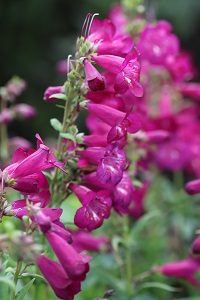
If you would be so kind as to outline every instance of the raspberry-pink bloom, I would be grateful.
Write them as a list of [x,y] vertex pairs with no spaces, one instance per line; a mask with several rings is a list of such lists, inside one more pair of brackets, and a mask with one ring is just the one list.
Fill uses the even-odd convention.
[[157,266],[153,267],[153,270],[157,271],[167,276],[169,276],[181,278],[187,280],[187,281],[198,289],[200,289],[200,285],[194,276],[194,274],[198,272],[200,268],[200,258],[198,257],[189,256],[189,257],[183,260],[179,261],[172,262],[161,266]]
[[71,280],[77,280],[81,281],[85,279],[86,274],[89,270],[89,265],[88,263],[92,258],[89,256],[84,255],[79,253],[61,237],[52,231],[50,230],[45,233],[45,235],[54,252],[61,264],[63,268]]
[[155,161],[160,168],[163,169],[175,171],[179,170],[185,167],[188,162],[189,164],[189,161],[191,157],[191,151],[186,142],[177,137],[170,139],[170,140],[158,145],[154,157]]
[[120,149],[120,145],[116,141],[115,143],[108,145],[106,148],[102,147],[90,147],[82,151],[77,151],[77,152],[81,157],[86,159],[90,163],[98,165],[97,168],[97,176],[98,180],[102,183],[111,183],[115,185],[116,184],[121,180],[123,173],[124,170],[126,166],[126,158],[124,150]]
[[175,35],[171,33],[172,27],[167,21],[162,20],[154,24],[147,24],[141,33],[140,38],[137,44],[137,47],[140,52],[142,58],[149,60],[153,64],[158,64],[165,65],[170,56],[174,56],[178,54],[179,50],[179,40]]
[[17,117],[21,117],[26,119],[30,119],[36,116],[36,111],[34,107],[30,105],[22,103],[18,104],[13,107],[15,113]]
[[11,123],[13,120],[15,116],[14,115],[13,111],[11,109],[7,108],[3,109],[0,113],[0,124],[3,123],[3,124],[7,124],[7,125]]
[[186,97],[188,97],[192,98],[196,100],[200,100],[200,84],[198,83],[183,83],[177,86],[179,91]]
[[104,76],[102,76],[92,64],[86,59],[84,61],[84,66],[86,78],[88,85],[88,86],[90,90],[95,92],[97,91],[101,91],[105,89],[105,80]]
[[94,45],[97,49],[97,53],[100,54],[109,54],[123,56],[127,54],[128,52],[132,50],[133,46],[133,40],[131,36],[129,34],[125,33],[118,33],[116,28],[112,21],[108,19],[102,20],[94,19],[91,28],[90,33],[87,37],[86,40],[88,40],[92,43],[94,43]]
[[194,241],[192,244],[192,253],[195,255],[200,255],[200,236],[198,236]]
[[129,216],[136,220],[138,220],[145,212],[145,197],[147,192],[149,188],[149,184],[148,182],[144,182],[142,186],[140,187],[135,188],[134,192],[132,195],[131,204],[129,207],[128,212]]
[[125,135],[126,131],[130,133],[135,133],[141,129],[141,119],[138,114],[130,112],[128,113],[122,112],[118,110],[108,106],[101,104],[94,104],[90,102],[86,104],[89,111],[90,112],[94,114],[103,121],[112,127],[113,127],[108,136],[108,142],[111,142],[112,140],[116,140],[120,137],[122,137]]
[[99,236],[94,236],[89,232],[82,229],[79,229],[75,231],[71,231],[73,242],[73,246],[79,253],[83,251],[99,251],[102,246],[105,246],[108,241],[108,239],[105,235]]
[[99,65],[108,71],[112,73],[116,74],[115,82],[114,87],[115,91],[120,94],[124,94],[129,88],[133,94],[137,97],[142,97],[143,95],[143,89],[140,83],[139,84],[140,76],[140,68],[141,70],[140,63],[137,61],[138,57],[138,53],[135,49],[135,51],[128,53],[126,57],[124,58],[118,56],[110,55],[105,55],[93,56],[92,59],[94,61]]
[[114,185],[118,183],[119,183],[122,178],[124,169],[125,169],[126,163],[126,159],[125,152],[121,149],[119,149],[119,145],[116,143],[114,143],[107,146],[106,149],[105,153],[103,158],[101,158],[97,168],[97,177],[100,182],[104,184],[105,183],[111,183]]
[[192,195],[200,193],[200,179],[195,179],[197,180],[193,180],[187,183],[185,187],[186,192],[191,195]]
[[95,229],[99,227],[103,224],[104,219],[110,218],[109,217],[112,204],[112,201],[110,196],[110,192],[107,190],[102,190],[97,192],[93,192],[89,189],[83,186],[77,186],[73,184],[70,187],[78,198],[83,206],[77,210],[74,220],[75,224],[80,228],[85,228],[89,230],[90,231]]
[[81,291],[80,281],[74,281],[70,279],[65,271],[62,266],[58,262],[54,261],[43,255],[39,255],[37,259],[37,264],[40,270],[52,288],[54,292],[59,299],[68,300],[72,300],[74,299],[74,295]]
[[64,96],[65,87],[63,86],[51,86],[47,88],[44,94],[44,95],[43,99],[47,102],[54,102],[58,100],[60,98],[56,97],[56,94],[63,94]]
[[50,149],[50,148],[44,145],[39,135],[36,135],[39,141],[39,148],[36,150],[31,150],[27,152],[26,152],[22,149],[17,149],[14,153],[12,159],[12,164],[3,169],[3,173],[8,173],[8,177],[15,179],[18,183],[18,180],[22,180],[23,178],[46,169],[56,167],[61,168],[64,164],[56,161],[56,157]]

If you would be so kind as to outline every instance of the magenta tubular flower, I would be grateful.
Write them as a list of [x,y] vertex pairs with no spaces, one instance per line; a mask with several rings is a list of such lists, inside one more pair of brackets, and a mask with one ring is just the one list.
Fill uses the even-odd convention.
[[27,184],[27,179],[32,179],[31,176],[33,174],[39,172],[46,169],[56,167],[61,168],[64,164],[56,161],[56,158],[52,151],[46,146],[41,142],[41,139],[38,134],[37,137],[40,141],[39,144],[39,148],[36,150],[31,150],[27,153],[22,149],[17,149],[14,153],[12,159],[12,164],[7,166],[3,171],[4,174],[8,173],[8,178],[11,179],[11,178],[15,180],[16,184],[24,180]]
[[89,265],[88,263],[92,258],[89,256],[84,255],[80,254],[70,245],[61,237],[55,233],[51,231],[46,231],[45,235],[54,252],[61,264],[63,268],[71,280],[76,280],[81,281],[85,279],[86,274],[89,270]]
[[94,104],[90,102],[86,104],[89,111],[90,112],[94,114],[103,121],[112,127],[113,127],[110,132],[109,134],[108,141],[117,140],[119,136],[120,138],[123,137],[126,131],[130,133],[135,133],[141,129],[141,121],[140,116],[136,114],[131,112],[129,113],[122,112],[118,110],[108,106],[100,104]]
[[191,195],[194,195],[200,193],[200,179],[195,179],[197,180],[193,180],[187,183],[185,187],[186,192]]
[[192,253],[195,255],[200,255],[200,236],[198,236],[194,241],[192,245]]
[[91,28],[90,33],[87,38],[87,40],[88,40],[96,46],[98,55],[99,54],[109,54],[114,55],[125,56],[126,54],[132,50],[134,44],[133,41],[132,37],[128,34],[123,32],[123,33],[119,32],[118,34],[117,29],[111,20],[107,19],[101,21],[97,19],[94,19]]
[[58,262],[54,261],[43,255],[39,255],[37,259],[37,264],[40,270],[52,288],[54,292],[59,299],[68,300],[72,300],[74,299],[74,295],[80,292],[81,288],[80,283],[80,281],[74,281],[70,279],[63,268]]
[[112,204],[112,201],[110,196],[110,192],[107,190],[103,190],[99,191],[96,193],[85,187],[81,186],[77,186],[73,184],[74,185],[70,185],[70,187],[78,198],[83,206],[77,210],[74,220],[75,225],[76,225],[80,228],[86,228],[90,231],[100,227],[103,223],[104,219],[110,218],[109,217]]
[[73,242],[73,246],[76,250],[79,253],[83,251],[92,251],[96,252],[100,250],[101,247],[106,246],[107,241],[108,243],[108,238],[105,236],[92,236],[92,234],[82,229],[78,229],[77,231],[71,231]]
[[130,205],[135,189],[132,183],[132,181],[127,172],[123,172],[123,176],[121,180],[118,184],[113,187],[113,207],[118,214],[128,213],[129,209],[128,209]]
[[138,40],[137,47],[140,52],[142,58],[149,60],[152,64],[165,65],[170,56],[176,56],[179,51],[179,41],[177,37],[171,33],[172,26],[167,22],[162,20],[156,23],[158,24],[147,24],[142,32],[141,31],[139,42]]
[[140,70],[141,68],[139,62],[137,61],[138,57],[138,54],[136,50],[133,52],[128,53],[125,59],[121,57],[112,55],[105,55],[93,56],[92,59],[94,61],[99,65],[108,71],[112,73],[116,74],[116,76],[114,88],[116,92],[120,94],[124,94],[129,88],[133,94],[137,97],[142,97],[143,95],[143,89],[139,82],[140,78]]
[[101,91],[105,89],[105,77],[101,75],[91,63],[86,59],[84,61],[84,66],[86,77],[86,78],[88,85],[89,89],[94,92],[99,91]]
[[192,98],[199,101],[200,99],[200,84],[198,83],[183,83],[179,85],[178,86],[179,91],[184,95],[184,96]]
[[132,181],[127,172],[123,172],[123,175],[121,181],[116,185],[110,184],[108,183],[104,184],[98,181],[97,177],[95,172],[86,175],[82,178],[85,185],[90,188],[96,191],[104,189],[106,189],[110,191],[113,203],[112,202],[112,207],[114,208],[116,212],[120,214],[124,213],[128,213],[129,209],[128,208],[132,199],[133,194],[135,189],[132,183]]
[[126,159],[125,152],[121,149],[119,149],[119,145],[116,143],[114,143],[107,146],[106,149],[105,153],[103,158],[101,158],[97,168],[97,177],[100,182],[104,184],[106,183],[110,183],[114,185],[115,185],[120,182],[122,178],[124,169],[125,169],[126,165]]
[[148,182],[144,182],[142,186],[135,189],[134,193],[133,193],[131,201],[131,205],[129,207],[128,212],[129,216],[136,220],[138,220],[145,212],[145,197],[149,188],[149,184]]
[[17,117],[21,117],[25,119],[30,119],[36,116],[36,111],[34,107],[30,105],[22,103],[20,104],[18,104],[14,106],[14,111]]
[[[64,94],[65,89],[64,86],[51,86],[47,88],[44,94],[44,95],[43,99],[47,102],[54,102],[58,100],[60,98],[56,97],[56,94],[61,94],[65,95]],[[54,96],[55,94],[55,98]]]
[[200,267],[200,258],[198,257],[189,256],[189,257],[184,260],[169,263],[162,266],[157,266],[153,267],[153,270],[161,273],[167,276],[176,277],[181,278],[186,280],[195,287],[200,290],[200,285],[194,276],[195,273],[199,271]]

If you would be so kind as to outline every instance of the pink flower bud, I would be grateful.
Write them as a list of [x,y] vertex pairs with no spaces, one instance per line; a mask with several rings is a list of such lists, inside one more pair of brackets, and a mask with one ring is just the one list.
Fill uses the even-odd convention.
[[36,111],[34,107],[33,106],[22,103],[23,104],[18,104],[14,106],[14,110],[16,114],[17,117],[21,117],[26,119],[30,119],[34,117],[35,117],[36,113]]
[[90,89],[90,90],[95,92],[97,91],[101,91],[105,89],[105,80],[104,76],[102,76],[90,62],[86,59],[84,61],[84,65],[86,77],[87,83],[88,81],[88,86]]
[[57,94],[61,94],[59,93],[63,94],[62,93],[64,94],[64,86],[51,86],[47,88],[44,94],[44,98],[43,99],[47,102],[54,102],[58,100],[58,99],[55,95],[55,97],[52,95]]
[[0,114],[0,123],[9,124],[11,123],[14,118],[14,114],[13,114],[12,110],[11,110],[7,108],[3,110],[2,110]]

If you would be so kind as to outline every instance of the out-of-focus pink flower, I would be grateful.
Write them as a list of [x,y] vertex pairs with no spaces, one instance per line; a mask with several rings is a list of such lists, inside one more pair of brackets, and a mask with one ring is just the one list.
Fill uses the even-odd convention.
[[187,280],[187,281],[198,289],[200,289],[200,285],[199,283],[194,276],[194,274],[198,272],[200,268],[200,258],[198,257],[190,256],[184,260],[172,262],[161,266],[157,266],[153,267],[153,270],[161,273],[167,276],[176,277],[181,278]]
[[175,35],[171,33],[172,27],[167,21],[162,20],[154,24],[147,24],[144,28],[140,35],[140,38],[137,44],[137,47],[140,53],[142,58],[148,60],[153,64],[167,65],[166,64],[170,56],[174,56],[178,54],[179,50],[179,40]]
[[12,149],[16,150],[17,148],[21,148],[25,150],[27,150],[31,149],[32,145],[29,141],[23,138],[19,137],[15,136],[17,137],[13,137],[9,139],[9,145]]
[[10,124],[14,118],[15,116],[12,110],[7,108],[6,108],[2,110],[0,114],[0,123],[6,124]]
[[145,202],[145,197],[149,187],[149,183],[145,182],[144,182],[142,186],[140,187],[135,188],[135,189],[132,195],[131,204],[129,207],[128,212],[129,215],[136,220],[140,218],[145,212],[145,205],[144,200]]
[[197,237],[192,244],[192,253],[195,255],[200,255],[200,236],[197,236]]
[[93,43],[96,48],[99,55],[104,54],[109,54],[123,56],[127,54],[128,52],[132,50],[134,44],[132,38],[129,34],[125,33],[119,33],[118,34],[117,29],[111,20],[107,19],[101,21],[101,20],[94,19],[91,28],[90,33],[87,37],[86,40],[91,42],[92,43]]
[[155,161],[160,168],[163,169],[175,171],[179,170],[185,167],[189,161],[191,157],[191,151],[186,142],[177,137],[164,142],[161,144],[159,144],[156,150],[154,157]]
[[196,100],[200,100],[200,84],[198,83],[182,83],[177,86],[179,91],[180,91],[184,96],[192,98]]
[[32,106],[27,104],[21,103],[22,104],[18,104],[14,106],[14,111],[16,115],[16,117],[18,117],[26,119],[30,119],[36,116],[36,109]]
[[72,235],[73,242],[73,246],[79,253],[83,251],[99,251],[101,247],[106,246],[108,239],[106,236],[94,236],[89,232],[86,231],[82,229],[79,229],[75,231],[70,231]]
[[200,179],[195,179],[197,180],[193,180],[187,183],[185,187],[186,192],[191,195],[192,195],[200,193]]

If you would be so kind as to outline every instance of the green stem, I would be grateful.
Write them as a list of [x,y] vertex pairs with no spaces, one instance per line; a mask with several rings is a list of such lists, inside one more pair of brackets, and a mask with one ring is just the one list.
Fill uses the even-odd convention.
[[125,246],[125,267],[126,285],[126,291],[128,295],[132,295],[134,294],[133,287],[133,273],[132,266],[133,268],[132,259],[132,255],[129,242],[129,220],[127,215],[124,215],[123,218],[123,234]]
[[177,191],[181,190],[183,188],[184,184],[183,172],[181,171],[177,171],[173,172],[173,177],[174,185]]
[[10,300],[15,300],[16,289],[17,283],[21,268],[22,268],[22,261],[20,260],[18,260],[16,270],[14,275],[15,291],[12,291],[11,294]]

